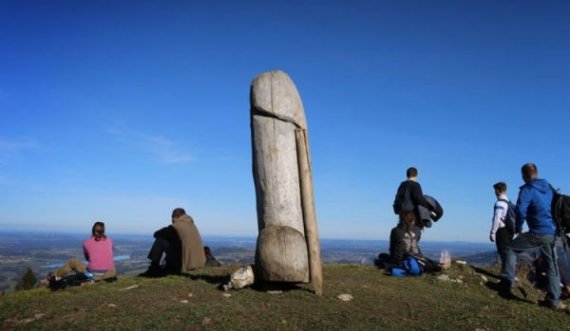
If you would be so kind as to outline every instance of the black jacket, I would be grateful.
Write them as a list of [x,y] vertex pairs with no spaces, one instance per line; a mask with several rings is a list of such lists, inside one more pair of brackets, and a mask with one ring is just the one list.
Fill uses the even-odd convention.
[[406,180],[400,184],[394,202],[394,211],[397,215],[401,212],[400,207],[402,202],[405,198],[406,191],[408,192],[415,211],[417,216],[417,210],[418,206],[422,206],[432,211],[434,208],[425,198],[420,184],[412,180]]
[[[421,255],[421,251],[419,247],[419,242],[421,238],[421,231],[419,227],[413,226],[411,230],[407,231],[405,224],[400,222],[398,225],[391,230],[390,239],[390,247],[389,249],[391,258],[393,263],[397,264],[401,264],[403,260],[408,254],[412,254]],[[413,251],[411,247],[417,247],[417,251]]]

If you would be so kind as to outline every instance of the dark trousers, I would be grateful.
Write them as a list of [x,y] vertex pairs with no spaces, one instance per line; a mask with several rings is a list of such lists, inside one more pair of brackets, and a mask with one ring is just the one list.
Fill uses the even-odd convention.
[[[148,257],[151,261],[151,268],[155,268],[162,269],[168,273],[175,274],[180,272],[181,264],[180,247],[173,243],[165,239],[161,238],[156,238],[149,252]],[[164,257],[164,266],[161,266],[163,255]]]
[[163,255],[164,254],[168,254],[169,249],[170,245],[169,241],[161,238],[156,238],[149,252],[148,257],[151,261],[151,265],[156,266],[160,266]]
[[501,270],[504,270],[507,257],[506,256],[506,249],[512,242],[513,235],[508,231],[506,227],[498,229],[495,236],[495,241],[498,253],[500,257],[501,261]]
[[498,229],[495,236],[495,241],[497,249],[497,251],[500,256],[502,260],[504,259],[506,247],[511,244],[513,236],[507,229],[508,228],[504,227]]

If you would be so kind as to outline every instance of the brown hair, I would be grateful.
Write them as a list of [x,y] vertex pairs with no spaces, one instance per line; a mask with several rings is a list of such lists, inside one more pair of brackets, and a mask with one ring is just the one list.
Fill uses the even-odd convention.
[[184,209],[182,208],[175,208],[172,213],[172,217],[173,219],[178,218],[181,216],[186,215],[186,213]]
[[406,174],[407,178],[417,177],[418,175],[418,171],[415,167],[411,167],[407,169]]
[[507,187],[506,183],[502,182],[499,182],[495,184],[494,183],[493,188],[496,190],[502,193],[506,192],[507,191]]

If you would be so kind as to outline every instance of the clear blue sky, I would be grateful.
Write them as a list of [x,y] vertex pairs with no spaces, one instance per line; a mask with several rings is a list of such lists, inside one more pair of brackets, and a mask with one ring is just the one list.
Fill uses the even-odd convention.
[[407,166],[417,166],[425,192],[438,198],[445,208],[445,217],[424,235],[425,240],[487,241],[494,198],[491,185],[498,180],[507,181],[512,199],[518,194],[520,166],[527,161],[536,161],[543,176],[570,193],[570,134],[570,2],[506,1],[176,1],[4,1],[0,1],[0,221],[1,229],[89,231],[94,220],[105,220],[109,233],[148,233],[169,223],[171,208],[183,206],[194,216],[203,235],[257,235],[249,123],[249,83],[256,74],[278,68],[290,73],[301,93],[309,122],[319,229],[323,238],[386,239],[395,219],[390,205]]

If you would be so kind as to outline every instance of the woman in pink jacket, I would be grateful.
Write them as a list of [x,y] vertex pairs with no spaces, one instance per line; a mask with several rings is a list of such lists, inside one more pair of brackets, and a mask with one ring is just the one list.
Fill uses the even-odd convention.
[[105,235],[105,226],[103,222],[95,222],[92,228],[92,236],[83,243],[83,249],[85,258],[88,262],[87,267],[78,259],[71,259],[66,264],[56,271],[55,276],[56,280],[69,275],[73,272],[84,275],[89,279],[95,281],[110,279],[116,277],[116,272],[113,260],[113,243],[111,238]]

